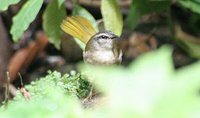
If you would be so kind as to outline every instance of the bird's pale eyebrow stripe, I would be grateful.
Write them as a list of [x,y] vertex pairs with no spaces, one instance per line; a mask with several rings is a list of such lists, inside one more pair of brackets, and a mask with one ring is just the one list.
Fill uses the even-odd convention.
[[105,36],[109,37],[110,36],[106,33],[101,33],[97,35],[96,36],[96,37]]

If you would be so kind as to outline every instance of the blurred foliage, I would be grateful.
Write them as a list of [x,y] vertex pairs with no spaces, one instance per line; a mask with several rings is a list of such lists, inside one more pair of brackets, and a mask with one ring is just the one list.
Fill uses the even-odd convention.
[[178,70],[174,70],[172,61],[171,57],[172,55],[172,51],[169,47],[165,46],[157,51],[149,53],[140,57],[129,66],[129,68],[119,67],[108,67],[110,68],[101,67],[97,68],[92,66],[87,66],[82,68],[82,71],[87,69],[90,75],[95,75],[95,81],[99,88],[103,90],[107,95],[110,100],[108,106],[109,112],[104,111],[106,117],[125,118],[184,118],[196,118],[200,116],[199,112],[200,104],[200,97],[199,92],[200,86],[200,75],[199,71],[200,67],[200,63],[198,62],[192,65]]
[[53,72],[30,85],[26,86],[31,95],[31,99],[27,102],[19,93],[14,100],[9,102],[7,108],[0,108],[0,117],[5,118],[24,118],[22,117],[31,118],[36,118],[40,117],[47,118],[53,117],[66,118],[66,117],[73,118],[79,118],[83,117],[92,118],[101,117],[108,118],[112,117],[119,118],[131,118],[135,117],[140,118],[196,118],[200,117],[199,109],[200,107],[200,98],[199,91],[200,75],[199,71],[200,67],[200,62],[195,63],[187,67],[176,70],[174,70],[171,57],[172,51],[170,47],[164,46],[158,50],[144,55],[140,57],[127,68],[119,66],[99,67],[88,65],[81,65],[79,69],[95,80],[95,84],[105,95],[108,98],[104,105],[89,109],[82,108],[80,103],[75,97],[69,96],[68,92],[78,94],[72,90],[68,90],[73,88],[75,82],[70,80],[75,77],[80,77],[78,73],[71,72],[71,76],[67,74],[63,76],[57,72]]

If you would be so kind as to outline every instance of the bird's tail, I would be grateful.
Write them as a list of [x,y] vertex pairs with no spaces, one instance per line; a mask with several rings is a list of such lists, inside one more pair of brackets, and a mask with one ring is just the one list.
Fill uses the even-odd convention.
[[77,38],[81,41],[86,44],[91,37],[95,34],[96,34],[96,32],[94,28],[91,24],[90,21],[89,22],[86,18],[79,16],[70,16],[72,17],[68,17],[64,20],[63,21],[61,25],[61,29],[65,32],[76,38]]

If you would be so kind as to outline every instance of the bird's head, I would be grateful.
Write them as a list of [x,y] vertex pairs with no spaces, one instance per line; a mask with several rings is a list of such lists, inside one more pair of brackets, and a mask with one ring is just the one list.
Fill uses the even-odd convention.
[[112,32],[110,31],[105,31],[103,32],[96,33],[93,37],[92,35],[91,39],[87,42],[86,46],[86,50],[92,49],[95,50],[109,50],[113,49],[116,44],[116,41],[120,38]]

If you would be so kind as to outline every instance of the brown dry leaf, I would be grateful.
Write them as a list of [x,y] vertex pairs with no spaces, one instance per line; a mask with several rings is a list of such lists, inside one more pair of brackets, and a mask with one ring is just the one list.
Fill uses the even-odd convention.
[[44,49],[48,42],[48,40],[47,36],[45,36],[43,32],[38,32],[36,38],[37,38],[35,42],[30,42],[28,46],[24,48],[18,50],[12,57],[9,63],[8,68],[8,72],[10,73],[11,81],[12,83],[13,79],[14,81],[16,77],[18,72],[25,70],[30,64],[35,57],[36,57],[38,53],[42,51]]

